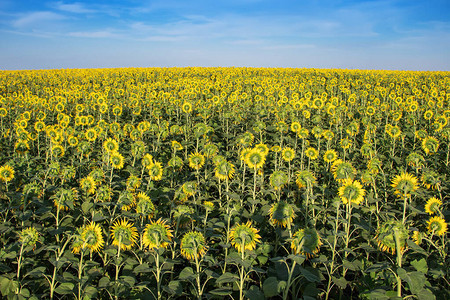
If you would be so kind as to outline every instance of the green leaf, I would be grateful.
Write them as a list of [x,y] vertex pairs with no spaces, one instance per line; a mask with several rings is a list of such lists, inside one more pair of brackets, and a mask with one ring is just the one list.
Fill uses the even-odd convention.
[[223,274],[218,278],[217,277],[216,283],[219,284],[234,282],[238,280],[239,280],[239,278],[236,274],[232,274],[232,273],[227,272]]
[[263,300],[265,299],[264,294],[259,288],[258,286],[254,285],[253,285],[248,289],[250,290],[245,291],[245,297],[246,297],[250,300]]
[[346,279],[344,277],[338,278],[334,276],[332,276],[332,280],[336,285],[342,289],[345,289],[348,283]]
[[266,279],[263,284],[263,291],[265,296],[268,297],[273,297],[279,294],[278,287],[278,279],[275,277],[271,276]]
[[136,274],[143,273],[151,272],[152,271],[148,264],[149,263],[144,263],[140,265],[138,265],[138,266],[134,268],[133,272]]
[[195,277],[193,270],[191,267],[186,267],[180,272],[179,277],[179,279],[182,280],[187,280],[191,279]]
[[86,201],[81,205],[82,210],[84,214],[88,214],[92,208],[93,207],[93,203]]
[[134,286],[136,281],[134,277],[130,276],[122,276],[121,275],[120,280],[124,282],[127,286],[132,287]]
[[27,273],[24,277],[31,276],[39,276],[43,274],[44,272],[45,274],[46,268],[44,267],[38,267],[34,269]]
[[344,260],[343,262],[343,266],[348,269],[352,271],[356,271],[357,268],[356,267],[353,263],[347,260]]
[[69,282],[63,282],[65,283],[61,283],[55,290],[55,291],[57,294],[66,295],[71,294],[73,293],[74,285],[73,283]]
[[97,289],[91,286],[89,286],[85,288],[83,295],[84,295],[83,299],[89,299],[94,298],[97,293]]
[[183,290],[181,282],[182,281],[174,280],[170,282],[167,287],[167,291],[171,294],[176,295],[181,295]]
[[397,271],[398,276],[403,280],[407,282],[410,289],[413,294],[417,294],[423,287],[425,283],[426,279],[425,275],[423,273],[415,271],[413,272],[407,272],[402,268],[398,268]]
[[19,283],[18,282],[14,280],[10,280],[9,278],[3,277],[2,277],[0,281],[0,291],[4,297],[5,296],[6,296],[10,294],[10,293],[14,293],[19,287]]
[[415,260],[411,262],[411,264],[416,270],[425,274],[427,274],[428,270],[428,268],[426,260],[423,258],[419,260]]
[[407,240],[408,248],[414,251],[425,255],[428,256],[428,253],[422,248],[415,243],[413,242],[415,241]]
[[309,269],[309,270],[302,267],[300,267],[300,271],[301,273],[308,281],[313,282],[320,282],[320,278],[315,274],[311,271],[313,269]]
[[218,288],[216,289],[215,289],[209,292],[211,294],[219,296],[226,296],[231,295],[232,291],[231,288]]
[[105,288],[109,286],[110,280],[108,277],[103,277],[99,280],[98,287],[101,288]]
[[425,300],[435,300],[436,298],[436,296],[429,290],[424,288],[417,293],[418,299]]

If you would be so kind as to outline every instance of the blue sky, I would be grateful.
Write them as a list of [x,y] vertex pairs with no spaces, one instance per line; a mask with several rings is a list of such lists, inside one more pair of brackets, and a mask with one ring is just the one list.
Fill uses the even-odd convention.
[[228,66],[329,68],[409,70],[450,70],[450,0],[371,1],[325,0],[237,0],[215,1],[211,0],[179,1],[170,0],[140,1],[136,0],[120,1],[113,0],[73,1],[0,0],[0,69],[98,68],[121,67]]

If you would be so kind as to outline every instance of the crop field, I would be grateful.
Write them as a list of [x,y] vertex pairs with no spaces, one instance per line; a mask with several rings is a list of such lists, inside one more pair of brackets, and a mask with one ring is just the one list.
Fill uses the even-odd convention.
[[3,299],[376,299],[450,299],[449,257],[450,121],[450,72],[427,72],[300,69],[226,68],[126,68],[17,71],[0,71],[0,292]]

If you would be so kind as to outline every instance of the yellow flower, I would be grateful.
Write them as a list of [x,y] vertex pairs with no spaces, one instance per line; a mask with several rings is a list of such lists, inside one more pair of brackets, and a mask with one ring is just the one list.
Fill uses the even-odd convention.
[[111,166],[115,169],[122,169],[124,166],[124,158],[120,153],[115,151],[110,154],[110,160]]
[[81,238],[83,241],[83,245],[88,248],[92,251],[95,252],[99,252],[102,247],[103,249],[104,241],[101,227],[97,224],[95,222],[91,222],[90,224],[84,226],[81,234]]
[[309,159],[314,160],[318,158],[319,152],[318,150],[312,147],[310,147],[306,149],[305,154]]
[[275,190],[278,190],[282,188],[288,183],[288,178],[287,174],[284,171],[278,170],[272,173],[269,178],[270,184]]
[[[389,220],[381,224],[377,231],[375,238],[379,247],[381,251],[386,251],[395,254],[396,250],[403,252],[407,245],[408,234],[408,230],[406,229],[404,224],[400,221],[394,220]],[[397,249],[396,248],[396,235],[399,242],[400,249]]]
[[331,149],[329,150],[328,150],[324,153],[323,158],[325,162],[330,163],[334,162],[337,158],[338,156],[336,151],[332,149]]
[[433,197],[429,199],[425,205],[425,212],[431,215],[432,215],[439,212],[439,208],[442,204],[442,201],[434,197]]
[[232,179],[234,175],[235,171],[235,168],[233,164],[225,160],[223,160],[216,164],[215,169],[215,176],[220,180]]
[[416,191],[418,188],[418,182],[417,178],[413,175],[406,172],[401,172],[401,174],[396,176],[395,177],[392,181],[391,185],[394,189],[394,193],[400,197],[405,197],[410,195],[410,193]]
[[151,180],[158,181],[162,179],[163,171],[162,164],[159,162],[154,162],[147,167],[148,169],[149,175]]
[[110,233],[112,240],[112,244],[119,247],[123,250],[128,250],[132,248],[136,241],[138,237],[138,233],[136,228],[133,223],[129,223],[127,220],[123,219],[121,220],[117,220],[110,229],[111,233]]
[[348,204],[349,202],[357,204],[360,204],[364,199],[365,194],[366,192],[359,181],[350,179],[351,178],[348,178],[343,180],[342,185],[339,189],[339,195],[341,199],[344,204]]
[[190,154],[188,159],[190,167],[196,170],[199,170],[205,163],[205,156],[200,153],[196,152]]
[[167,247],[171,241],[173,236],[169,226],[161,218],[156,221],[151,221],[151,223],[146,225],[146,227],[144,230],[142,240],[143,244],[150,249],[157,248],[167,248]]
[[188,102],[184,102],[182,106],[182,108],[183,112],[187,114],[192,112],[192,104]]
[[260,231],[253,227],[252,228],[252,224],[249,220],[246,224],[237,224],[231,229],[230,234],[231,244],[239,251],[237,252],[242,252],[246,250],[252,250],[256,248],[256,244],[260,242],[261,236],[257,233]]
[[94,194],[97,186],[96,182],[92,176],[88,176],[83,178],[80,180],[80,187],[88,194]]
[[202,233],[194,231],[190,231],[184,235],[181,241],[180,247],[182,256],[189,260],[195,260],[200,258],[205,255],[207,250],[206,241]]
[[150,198],[146,193],[140,192],[136,197],[136,212],[145,216],[152,216],[155,210],[154,204],[152,202]]
[[277,225],[282,227],[291,226],[293,219],[296,215],[293,208],[291,204],[281,201],[283,202],[274,203],[269,210],[270,222],[275,226]]
[[293,252],[293,254],[299,254],[304,255],[308,258],[312,257],[315,254],[319,252],[320,247],[322,244],[321,239],[316,229],[310,228],[306,228],[304,229],[299,229],[293,236],[291,242],[291,249]]
[[108,153],[117,152],[119,148],[118,142],[115,139],[109,138],[103,142],[103,149]]
[[444,235],[447,231],[448,226],[444,219],[438,216],[437,216],[430,218],[428,222],[426,223],[428,224],[427,228],[429,233],[436,234],[439,236]]
[[245,156],[244,161],[250,168],[255,169],[255,170],[260,168],[264,165],[265,161],[266,158],[264,154],[260,152],[261,151],[256,148],[254,148],[247,152],[247,154]]
[[429,136],[428,136],[422,140],[422,148],[425,152],[427,155],[436,153],[439,147],[439,142],[436,138]]
[[292,148],[288,147],[287,147],[282,150],[282,157],[284,161],[288,162],[292,161],[295,157],[295,152]]
[[13,168],[12,167],[8,165],[5,165],[0,167],[0,180],[7,182],[11,181],[14,177],[15,172]]

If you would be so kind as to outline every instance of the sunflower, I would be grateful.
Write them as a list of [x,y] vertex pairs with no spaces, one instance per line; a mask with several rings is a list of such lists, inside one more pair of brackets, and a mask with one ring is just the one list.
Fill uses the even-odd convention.
[[439,236],[444,235],[447,231],[448,226],[444,219],[438,216],[436,216],[431,218],[430,218],[427,223],[428,224],[427,228],[429,233],[436,234]]
[[258,149],[264,156],[268,156],[267,155],[269,152],[269,147],[266,145],[262,143],[255,145],[254,149],[255,148]]
[[282,150],[282,157],[284,161],[288,162],[292,161],[295,157],[295,152],[292,148],[288,147],[287,147]]
[[440,210],[440,206],[442,205],[442,201],[434,197],[432,197],[426,202],[425,207],[425,212],[429,214],[430,215],[432,215],[439,212]]
[[51,149],[53,157],[60,157],[64,156],[65,151],[64,147],[59,144],[54,144]]
[[336,151],[332,149],[330,149],[326,151],[323,156],[324,161],[328,163],[332,163],[333,162],[337,159],[338,155]]
[[87,129],[85,133],[85,137],[88,141],[93,142],[96,140],[98,135],[96,130],[94,128],[91,128]]
[[282,201],[283,202],[274,203],[271,207],[269,211],[270,221],[274,226],[279,225],[277,226],[285,227],[289,225],[289,227],[296,215],[292,206],[292,205],[286,202]]
[[83,178],[80,180],[80,185],[81,189],[85,191],[88,194],[94,194],[97,186],[97,184],[93,177],[92,176],[88,176]]
[[270,184],[275,190],[279,190],[283,188],[288,182],[288,178],[287,174],[284,171],[278,170],[272,173],[269,178]]
[[319,151],[316,149],[312,147],[310,147],[306,149],[305,154],[309,159],[313,160],[317,159],[319,155]]
[[278,153],[281,152],[282,148],[278,145],[275,145],[271,147],[271,151],[276,152],[274,153]]
[[412,192],[416,191],[418,188],[418,182],[417,178],[413,175],[409,173],[405,172],[401,172],[401,174],[396,176],[395,177],[392,181],[391,185],[394,189],[394,194],[398,195],[400,197],[406,197]]
[[10,166],[8,165],[4,165],[0,167],[0,180],[5,182],[9,182],[10,181],[14,178],[15,172],[13,168]]
[[379,158],[375,157],[374,157],[368,161],[367,164],[367,169],[370,173],[374,175],[378,174],[381,169],[382,171],[381,165],[382,167],[382,162]]
[[153,156],[151,154],[147,153],[142,157],[142,161],[141,162],[143,167],[148,168],[149,168],[150,165],[153,164]]
[[435,138],[431,136],[428,136],[422,140],[422,148],[425,152],[427,155],[436,153],[439,147],[439,141]]
[[81,238],[83,242],[83,245],[89,249],[94,252],[99,252],[102,247],[103,249],[104,241],[101,227],[97,224],[94,222],[92,222],[87,225],[83,226],[83,230],[81,232]]
[[163,171],[162,164],[159,162],[154,162],[148,166],[148,172],[151,180],[158,181],[162,179]]
[[136,212],[145,216],[152,216],[155,211],[155,207],[151,200],[149,196],[142,192],[140,192],[136,197]]
[[426,110],[428,111],[425,111],[423,116],[425,120],[430,120],[433,116],[433,112],[430,110]]
[[135,205],[135,198],[132,193],[128,190],[124,190],[126,191],[122,191],[119,195],[117,204],[118,204],[121,209],[121,210],[128,211]]
[[132,248],[138,237],[138,233],[136,228],[133,223],[129,223],[127,220],[123,219],[121,220],[117,220],[110,229],[111,233],[110,233],[112,240],[113,238],[112,244],[119,247],[123,250],[128,250]]
[[142,241],[145,247],[148,247],[151,251],[151,249],[156,248],[160,249],[163,248],[167,248],[167,247],[171,241],[173,236],[169,226],[161,218],[156,221],[151,221],[151,223],[146,225],[143,234]]
[[299,188],[310,187],[314,186],[316,183],[316,178],[311,171],[307,170],[301,170],[296,173],[296,182]]
[[136,176],[131,174],[128,178],[126,182],[126,184],[127,190],[131,191],[135,191],[137,189],[141,186],[141,180],[140,178]]
[[411,237],[415,244],[420,245],[422,242],[423,237],[423,233],[418,230],[414,230],[412,234],[412,237]]
[[103,149],[108,153],[117,152],[119,148],[118,142],[115,139],[109,138],[103,142]]
[[122,113],[122,107],[121,105],[117,105],[113,107],[112,112],[114,115],[115,116],[120,116]]
[[215,165],[215,176],[220,180],[232,179],[234,175],[235,171],[235,166],[231,163],[225,160],[222,161]]
[[181,241],[180,247],[182,256],[189,260],[195,260],[205,255],[207,250],[206,242],[205,238],[202,233],[194,231],[190,231],[184,235]]
[[296,133],[300,131],[302,127],[301,126],[299,122],[295,121],[291,123],[291,127],[290,127],[292,131]]
[[361,147],[360,151],[362,156],[365,158],[371,158],[374,154],[375,153],[374,149],[373,149],[371,144],[367,143],[364,143]]
[[230,234],[231,244],[239,251],[237,252],[242,252],[246,250],[251,250],[255,249],[257,243],[259,243],[261,236],[257,233],[260,231],[253,227],[251,221],[249,221],[245,224],[237,224],[231,229]]
[[364,199],[365,194],[366,192],[359,181],[350,179],[351,178],[347,178],[342,181],[342,186],[340,187],[339,188],[338,192],[341,199],[344,204],[348,204],[349,202],[354,203],[359,205]]
[[308,258],[311,258],[315,254],[319,252],[319,249],[322,244],[321,239],[316,229],[310,228],[306,228],[304,229],[299,229],[293,236],[291,242],[291,250],[294,252],[292,253],[297,255],[299,254],[304,255]]
[[34,128],[36,131],[37,132],[42,132],[45,128],[45,123],[42,121],[37,121],[34,126]]
[[441,184],[441,180],[439,176],[439,174],[432,170],[428,170],[424,171],[420,178],[423,186],[428,189],[438,189],[438,188]]
[[350,139],[348,138],[343,138],[342,140],[341,138],[340,144],[343,149],[347,149],[351,147],[352,145],[352,143]]
[[331,170],[333,174],[334,177],[338,182],[343,180],[349,178],[353,179],[356,173],[356,169],[354,168],[350,162],[345,162],[340,159],[336,159],[331,166]]
[[174,156],[168,161],[168,165],[169,167],[174,169],[181,170],[181,169],[183,165],[183,160],[178,156]]
[[375,238],[381,251],[391,252],[389,253],[395,254],[396,248],[396,235],[399,242],[400,250],[402,253],[406,247],[407,243],[408,235],[408,231],[405,226],[401,221],[393,220],[388,220],[381,224],[378,229]]
[[330,130],[326,130],[324,132],[323,130],[322,136],[326,139],[324,140],[331,141],[334,137],[334,133]]
[[35,227],[29,227],[28,228],[22,229],[22,230],[19,234],[19,241],[24,247],[33,246],[34,248],[35,244],[39,241],[39,234]]
[[219,150],[217,145],[210,143],[208,143],[203,147],[202,152],[207,158],[211,158],[215,156],[218,152]]
[[67,139],[68,144],[72,147],[76,147],[77,146],[79,141],[78,142],[78,138],[72,135],[70,135]]
[[174,209],[173,214],[173,218],[180,228],[181,227],[186,227],[194,221],[193,217],[192,217],[194,213],[194,209],[190,206],[184,205],[179,205]]
[[246,154],[244,159],[245,163],[249,166],[249,168],[255,169],[255,170],[260,168],[264,165],[265,161],[266,158],[264,154],[260,152],[261,151],[256,148],[253,148]]
[[187,114],[191,113],[192,111],[192,104],[188,102],[184,102],[182,105],[182,111]]
[[423,167],[425,163],[425,159],[423,156],[416,152],[412,152],[406,157],[406,161],[409,166],[411,166],[416,169],[419,169]]
[[115,151],[110,154],[110,160],[111,166],[115,169],[122,169],[124,166],[124,158],[119,152]]
[[73,209],[75,201],[78,199],[78,191],[74,188],[70,189],[62,188],[58,188],[57,192],[50,198],[53,200],[55,207],[59,208],[61,210],[68,210],[71,208]]
[[252,146],[254,139],[254,135],[251,133],[247,131],[248,132],[245,132],[239,140],[239,143],[244,147],[248,147]]
[[196,152],[190,154],[188,159],[189,163],[189,165],[192,169],[199,170],[205,163],[205,156],[200,153]]

